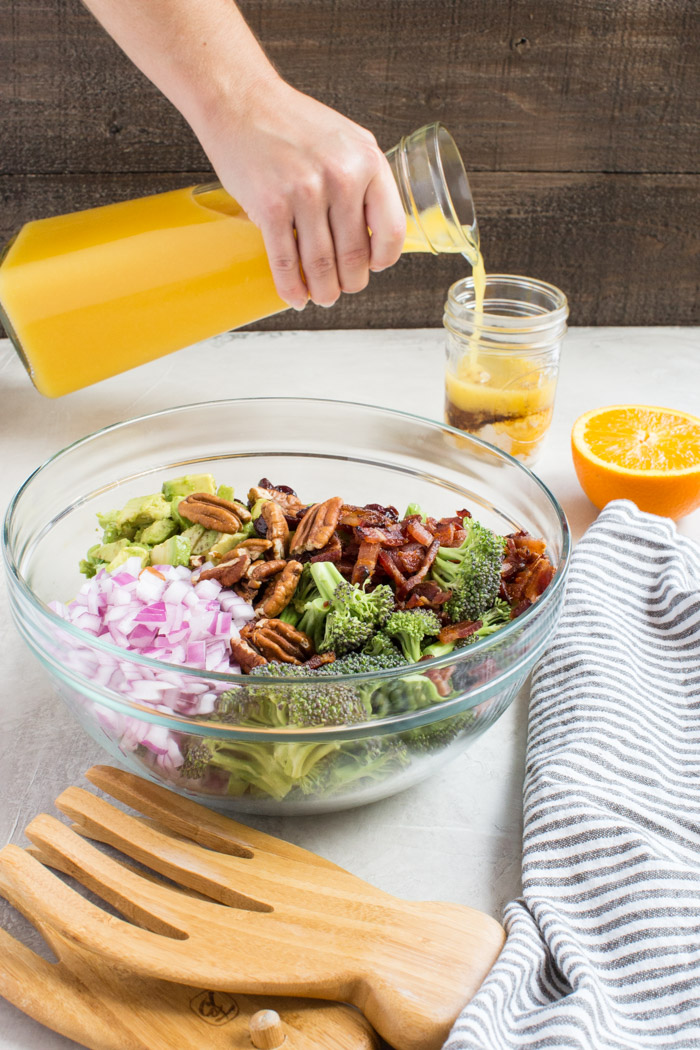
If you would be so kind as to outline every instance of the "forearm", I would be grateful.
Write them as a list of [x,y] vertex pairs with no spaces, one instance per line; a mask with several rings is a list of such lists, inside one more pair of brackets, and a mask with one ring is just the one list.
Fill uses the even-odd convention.
[[405,217],[389,165],[370,132],[281,80],[232,0],[84,0],[85,4],[125,52],[185,117],[197,136],[222,183],[261,231],[280,298],[302,309],[309,296],[322,305],[332,305],[342,290],[353,292],[366,287],[370,270],[391,265],[399,256],[405,235]]
[[235,120],[238,110],[242,119],[248,111],[261,87],[280,79],[232,0],[86,0],[82,1],[130,58],[176,107],[196,131],[210,122],[212,114],[224,102],[228,120]]

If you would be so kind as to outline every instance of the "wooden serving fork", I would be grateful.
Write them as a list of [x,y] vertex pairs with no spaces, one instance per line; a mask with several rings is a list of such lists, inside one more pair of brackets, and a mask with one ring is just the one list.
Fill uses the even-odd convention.
[[[109,767],[94,767],[86,776],[99,788],[143,814],[147,820],[132,816],[84,790],[69,787],[56,801],[57,808],[73,820],[78,833],[51,816],[40,814],[25,830],[43,862],[14,845],[0,851],[0,886],[11,899],[21,896],[30,914],[51,926],[70,942],[140,976],[222,991],[330,999],[355,1005],[396,1050],[439,1050],[461,1008],[476,991],[503,947],[503,928],[488,915],[456,904],[403,902],[303,850],[243,826],[132,775]],[[48,871],[44,863],[68,873],[130,920],[118,919],[89,902]],[[98,839],[176,884],[169,887],[106,855],[82,836]]]
[[[0,995],[38,1022],[93,1050],[173,1050],[174,1046],[197,1050],[250,1050],[253,1046],[288,1050],[377,1050],[377,1038],[360,1012],[342,1004],[289,998],[271,999],[211,991],[140,977],[96,954],[80,949],[50,928],[37,924],[43,937],[60,962],[50,963],[0,928]],[[30,905],[19,894],[14,902],[19,911],[31,912]]]

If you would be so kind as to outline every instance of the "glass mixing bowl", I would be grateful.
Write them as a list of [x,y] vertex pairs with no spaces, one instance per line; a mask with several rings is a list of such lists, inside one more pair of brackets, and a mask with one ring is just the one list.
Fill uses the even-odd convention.
[[[110,426],[67,447],[34,472],[15,495],[6,514],[3,549],[12,612],[20,633],[79,722],[109,754],[131,770],[223,810],[273,814],[333,811],[373,801],[408,787],[442,767],[499,718],[508,707],[552,634],[561,608],[570,550],[569,530],[561,507],[540,480],[520,463],[494,447],[443,424],[392,410],[328,400],[268,398],[208,402],[179,407]],[[132,497],[159,491],[164,480],[187,473],[210,473],[242,494],[262,477],[290,486],[309,502],[340,494],[347,503],[395,505],[401,511],[413,501],[437,518],[465,507],[490,528],[504,534],[523,529],[544,540],[557,574],[537,602],[497,633],[440,658],[371,675],[332,679],[362,689],[373,698],[373,717],[354,725],[299,728],[262,728],[188,714],[193,697],[205,691],[216,695],[252,682],[249,677],[173,666],[115,646],[68,623],[48,608],[50,600],[70,601],[83,582],[77,564],[97,538],[96,513],[121,507]],[[181,756],[192,737],[205,738],[230,759],[227,767],[209,767],[199,780],[182,779]],[[259,679],[268,691],[299,688],[300,679]],[[304,688],[327,689],[329,679],[308,679]]]

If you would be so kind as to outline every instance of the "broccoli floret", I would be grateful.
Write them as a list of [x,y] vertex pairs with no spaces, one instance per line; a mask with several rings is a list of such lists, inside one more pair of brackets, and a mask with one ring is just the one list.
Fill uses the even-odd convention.
[[398,649],[393,640],[383,631],[379,631],[371,637],[362,650],[363,653],[370,656],[394,656],[398,655],[404,663],[406,659],[400,654]]
[[[340,741],[266,743],[193,738],[185,749],[185,761],[180,772],[184,779],[197,779],[223,772],[229,775],[228,790],[230,794],[257,793],[282,799],[294,788],[306,793],[314,788],[311,776],[317,763],[341,750]],[[212,719],[231,724],[260,728],[356,724],[367,719],[369,710],[359,693],[346,685],[321,679],[316,685],[287,683],[284,689],[258,681],[220,694]],[[256,679],[271,675],[280,675],[291,678],[309,673],[306,667],[287,664],[271,664],[257,670]]]
[[310,563],[310,573],[321,596],[331,603],[331,609],[347,611],[350,615],[372,625],[375,630],[384,624],[394,608],[394,595],[390,587],[385,584],[376,587],[370,591],[347,582],[332,562]]
[[412,662],[418,662],[421,657],[421,644],[425,638],[437,635],[442,627],[436,614],[429,610],[421,609],[415,610],[400,610],[391,614],[384,627],[385,632],[391,637],[397,640],[406,659]]
[[352,615],[348,609],[334,607],[335,603],[331,603],[331,607],[325,619],[323,636],[317,648],[318,653],[332,651],[339,655],[344,654],[361,647],[374,633],[374,627],[369,623]]
[[455,548],[440,547],[430,570],[430,575],[441,588],[452,591],[452,597],[444,606],[452,622],[479,619],[483,613],[494,605],[500,588],[500,573],[504,551],[504,540],[477,521],[465,518],[466,537],[461,545]]
[[194,737],[190,737],[183,746],[184,762],[180,769],[180,775],[186,779],[202,779],[205,775],[209,765],[215,754],[216,740]]
[[277,618],[295,627],[296,627],[301,618],[301,616],[290,602],[279,615]]
[[297,612],[303,613],[307,604],[321,597],[320,593],[311,572],[312,563],[307,563],[304,568],[296,588],[292,601]]
[[316,651],[320,653],[325,631],[325,623],[330,607],[330,603],[320,595],[305,604],[296,627],[312,640]]
[[300,788],[305,794],[314,793],[329,796],[344,790],[351,784],[357,784],[363,781],[377,781],[403,769],[409,764],[410,758],[408,749],[402,740],[395,738],[368,738],[343,745],[337,754],[329,756],[322,761],[317,763]]
[[422,658],[430,657],[431,658],[435,658],[447,655],[455,649],[456,645],[454,642],[442,643],[437,642],[425,647],[422,651]]
[[440,702],[445,698],[441,696],[432,680],[425,675],[414,673],[391,681],[379,683],[373,690],[370,697],[370,703],[373,717],[381,718],[400,713],[424,708]]
[[408,731],[401,734],[401,738],[411,752],[424,753],[429,753],[442,750],[455,740],[474,720],[473,712],[467,711]]
[[394,595],[389,585],[381,585],[370,591],[347,582],[333,563],[329,562],[310,563],[303,574],[295,596],[294,608],[302,614],[298,627],[313,639],[317,652],[333,651],[342,654],[361,647],[387,619],[394,606]]
[[511,612],[510,605],[504,600],[498,599],[492,608],[485,611],[481,616],[482,626],[475,632],[475,636],[479,638],[485,637],[497,631],[511,620]]
[[[317,684],[301,683],[280,688],[273,685],[250,685],[223,693],[217,703],[217,717],[225,721],[243,725],[270,727],[304,727],[326,725],[350,725],[366,720],[369,712],[358,692],[345,684],[328,682],[324,679]],[[268,671],[268,675],[278,673],[280,667],[295,667],[298,674],[309,673],[307,669],[297,665],[276,664],[256,669],[257,673]],[[295,677],[294,671],[284,671],[284,677]]]
[[228,775],[228,794],[238,796],[247,793],[253,795],[270,796],[278,800],[285,798],[294,788],[307,782],[316,764],[340,748],[339,743],[284,743],[274,744],[194,738],[184,749],[184,762],[180,770],[181,778],[201,780],[224,773]]
[[[401,666],[408,663],[398,649],[392,645],[391,650],[377,654],[370,654],[364,651],[348,653],[340,657],[333,662],[322,666],[312,673],[327,676],[353,674],[368,674]],[[360,689],[362,684],[358,683]]]
[[418,515],[423,523],[427,520],[427,517],[418,503],[413,502],[408,505],[403,518],[406,518]]

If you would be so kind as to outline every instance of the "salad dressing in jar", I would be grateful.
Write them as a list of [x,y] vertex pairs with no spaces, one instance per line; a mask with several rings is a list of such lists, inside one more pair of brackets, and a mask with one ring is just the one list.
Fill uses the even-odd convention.
[[[47,396],[57,397],[209,337],[284,310],[288,305],[277,295],[260,231],[219,183],[174,191],[27,223],[8,244],[0,261],[0,319],[38,390]],[[478,230],[466,172],[453,138],[440,123],[427,126],[404,138],[387,154],[407,217],[405,252],[462,253],[474,264],[478,258]]]
[[545,282],[519,276],[488,275],[480,292],[473,277],[457,282],[450,288],[445,306],[444,323],[447,333],[445,421],[454,427],[482,438],[531,466],[536,461],[552,418],[561,344],[565,333],[568,308],[566,297],[558,288]]

